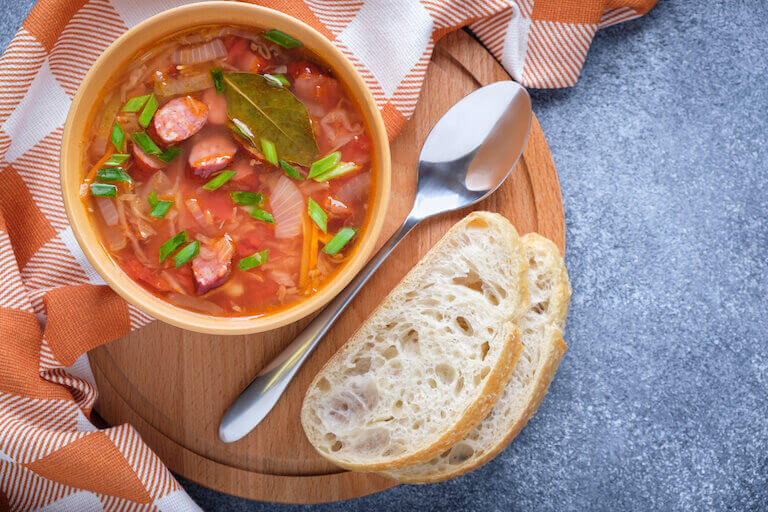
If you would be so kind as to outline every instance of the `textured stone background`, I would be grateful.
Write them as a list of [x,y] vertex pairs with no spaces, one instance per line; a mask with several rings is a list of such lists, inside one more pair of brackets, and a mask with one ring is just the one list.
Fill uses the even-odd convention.
[[[558,169],[566,208],[567,262],[574,289],[566,336],[570,348],[538,414],[505,452],[481,469],[454,481],[425,487],[401,486],[374,496],[315,508],[323,511],[382,510],[764,510],[768,508],[768,299],[768,175],[766,134],[768,130],[768,5],[762,1],[662,1],[648,16],[598,32],[577,87],[566,90],[533,92],[534,108],[544,128]],[[207,511],[299,510],[307,507],[276,506],[230,497],[184,481],[192,497]],[[34,1],[0,1],[0,47],[5,47]]]

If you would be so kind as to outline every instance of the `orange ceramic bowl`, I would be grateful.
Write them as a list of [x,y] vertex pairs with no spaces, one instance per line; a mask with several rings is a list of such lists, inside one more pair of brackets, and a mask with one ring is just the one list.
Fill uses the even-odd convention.
[[[359,271],[371,254],[382,228],[390,191],[390,153],[385,128],[373,98],[362,79],[347,58],[326,38],[308,25],[277,11],[248,4],[231,2],[206,2],[179,7],[159,14],[134,27],[114,42],[95,63],[84,79],[71,105],[63,135],[61,153],[61,181],[64,203],[72,229],[83,251],[96,270],[111,287],[129,302],[156,318],[186,329],[215,334],[242,334],[259,332],[277,328],[304,318],[328,303]],[[303,301],[271,314],[247,317],[219,317],[194,312],[177,307],[151,294],[122,271],[102,245],[83,203],[79,197],[79,189],[85,174],[85,137],[93,106],[111,76],[139,51],[160,39],[180,31],[198,26],[215,24],[238,25],[262,29],[278,29],[296,38],[329,65],[359,104],[373,142],[373,163],[374,183],[372,203],[361,237],[346,264],[315,294]]]

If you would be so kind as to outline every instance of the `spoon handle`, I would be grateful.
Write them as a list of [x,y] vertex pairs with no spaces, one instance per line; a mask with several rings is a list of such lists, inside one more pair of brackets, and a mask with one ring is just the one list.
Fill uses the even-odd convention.
[[223,416],[219,428],[219,437],[224,442],[233,442],[243,437],[259,424],[275,405],[303,363],[349,303],[402,239],[420,220],[410,215],[400,227],[357,275],[316,318],[311,321],[280,354],[267,364],[230,406]]

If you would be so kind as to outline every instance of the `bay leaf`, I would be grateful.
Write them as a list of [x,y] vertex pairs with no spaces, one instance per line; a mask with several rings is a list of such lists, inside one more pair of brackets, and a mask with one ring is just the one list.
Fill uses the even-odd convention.
[[247,137],[255,148],[261,148],[260,137],[267,139],[275,144],[279,158],[303,166],[309,166],[318,156],[318,148],[306,107],[286,88],[273,85],[260,74],[233,72],[223,74],[226,87],[224,92],[227,103],[227,114],[233,125],[238,126],[237,134]]

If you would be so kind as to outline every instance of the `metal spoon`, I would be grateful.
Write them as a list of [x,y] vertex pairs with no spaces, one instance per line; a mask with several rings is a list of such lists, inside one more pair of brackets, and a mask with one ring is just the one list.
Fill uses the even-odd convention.
[[300,367],[351,300],[406,234],[424,219],[472,205],[482,200],[499,187],[510,173],[521,155],[529,133],[532,114],[529,95],[523,87],[512,81],[500,81],[481,88],[466,96],[445,113],[429,133],[420,153],[417,192],[413,208],[402,225],[350,283],[275,359],[262,370],[232,404],[222,418],[219,428],[219,438],[227,443],[239,440],[259,424],[274,406]]

